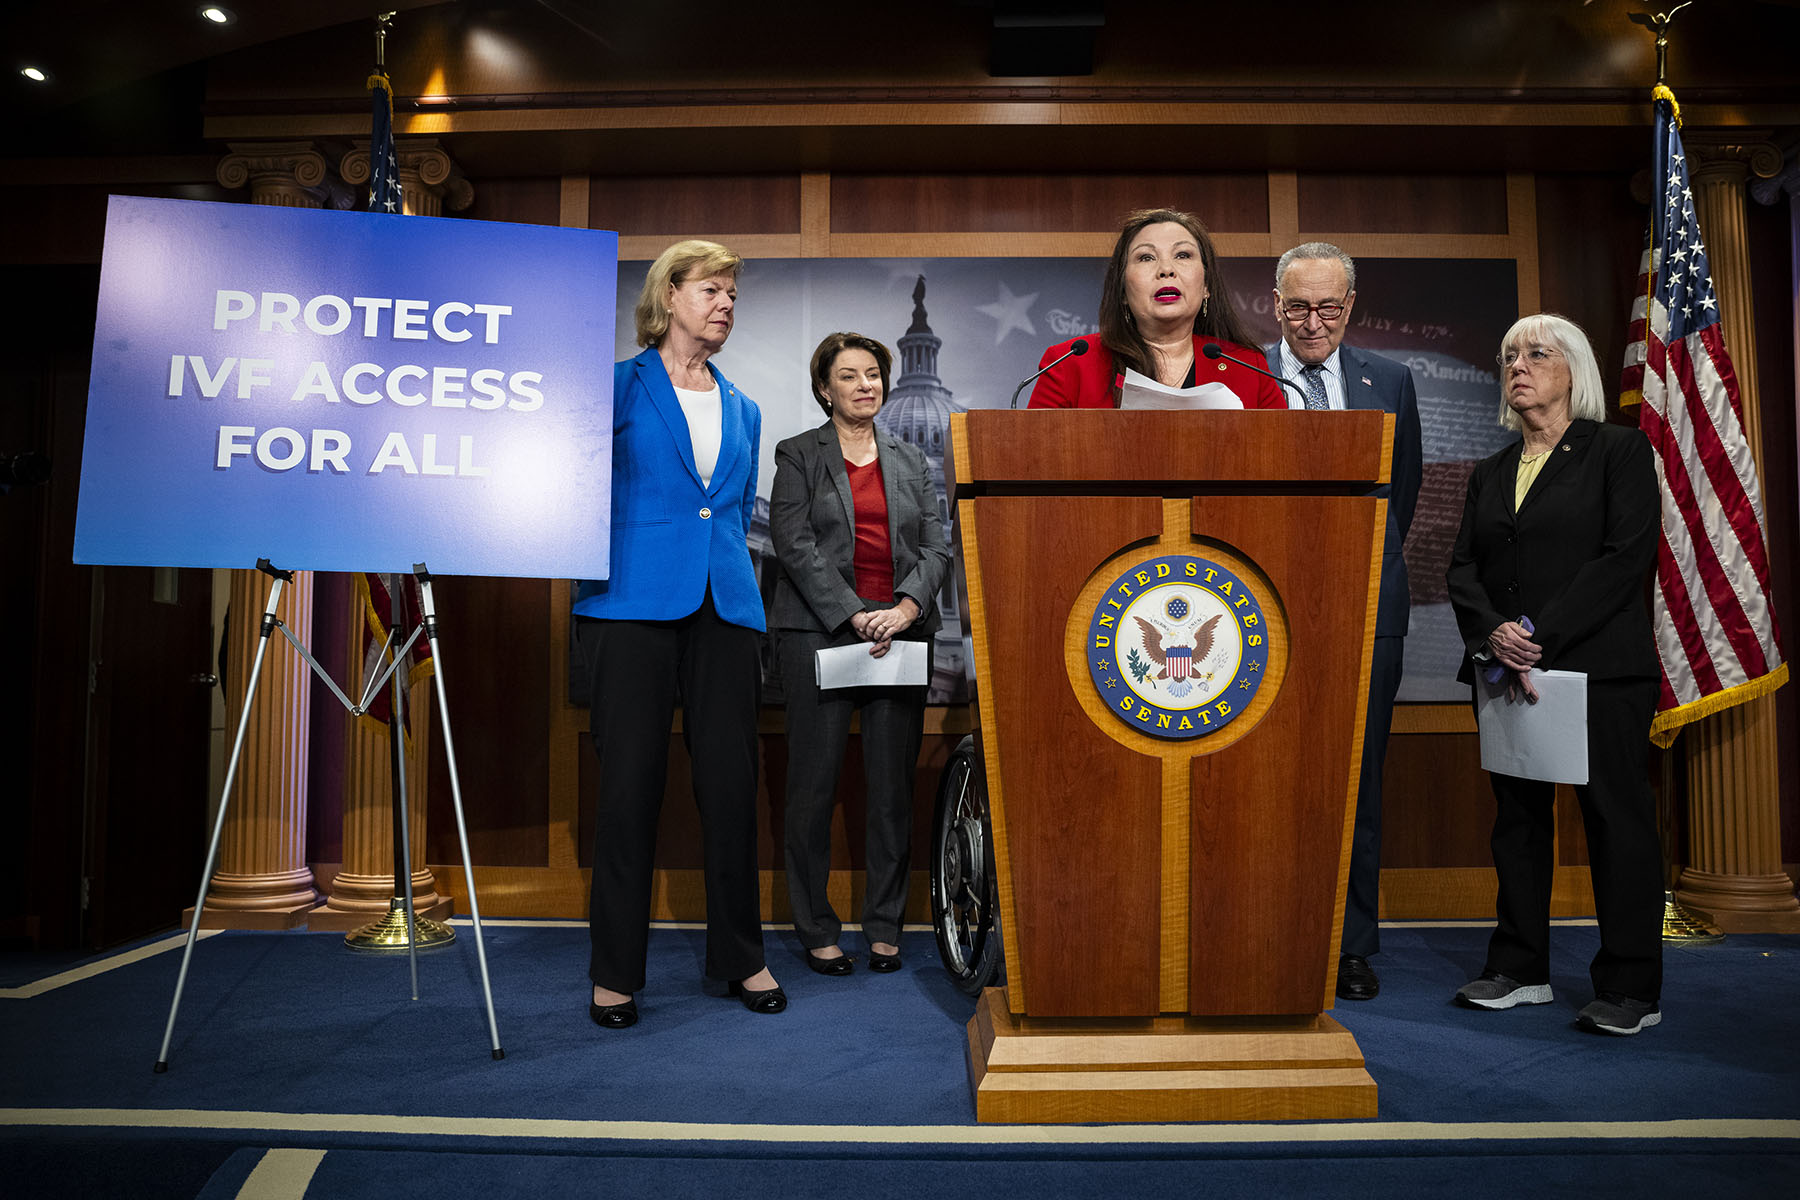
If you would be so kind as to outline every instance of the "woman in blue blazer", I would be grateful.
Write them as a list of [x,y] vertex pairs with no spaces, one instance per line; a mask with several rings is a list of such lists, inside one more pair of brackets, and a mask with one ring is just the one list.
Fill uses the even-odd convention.
[[635,311],[639,355],[615,365],[609,579],[581,583],[574,606],[576,637],[590,677],[590,736],[601,765],[590,903],[592,1019],[604,1028],[626,1028],[639,1018],[634,996],[644,985],[654,852],[674,709],[679,697],[702,831],[707,910],[706,976],[725,982],[752,1012],[781,1013],[788,1000],[766,967],[761,936],[756,819],[762,605],[746,540],[756,496],[761,410],[708,363],[732,329],[740,257],[714,242],[684,241],[668,248],[651,267]]

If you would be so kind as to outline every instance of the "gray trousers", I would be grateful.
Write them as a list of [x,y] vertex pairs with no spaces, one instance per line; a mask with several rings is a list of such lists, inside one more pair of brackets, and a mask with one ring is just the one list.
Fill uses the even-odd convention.
[[864,814],[866,887],[862,917],[863,932],[868,942],[898,943],[907,897],[915,771],[921,743],[926,687],[834,689],[823,693],[817,688],[813,654],[821,647],[858,641],[852,633],[837,637],[809,631],[779,630],[774,634],[786,705],[788,764],[784,814],[786,876],[796,932],[807,950],[836,945],[843,924],[828,900],[832,814],[853,712],[860,708],[866,803]]

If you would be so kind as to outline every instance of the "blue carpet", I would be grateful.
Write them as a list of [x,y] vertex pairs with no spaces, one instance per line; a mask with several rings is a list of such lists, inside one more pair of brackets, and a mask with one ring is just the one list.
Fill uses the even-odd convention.
[[[605,1178],[630,1178],[629,1195],[762,1185],[786,1195],[901,1194],[926,1186],[1037,1188],[1037,1200],[1179,1186],[1200,1159],[1217,1194],[1330,1194],[1379,1188],[1416,1194],[1511,1195],[1558,1180],[1585,1194],[1673,1192],[1673,1180],[1752,1197],[1800,1164],[1800,937],[1743,935],[1714,946],[1666,951],[1665,1023],[1633,1039],[1596,1038],[1573,1029],[1598,933],[1589,925],[1556,928],[1556,1003],[1495,1014],[1455,1008],[1448,997],[1479,969],[1488,929],[1479,925],[1384,929],[1380,999],[1334,1012],[1355,1033],[1379,1088],[1379,1119],[1333,1126],[1096,1127],[1067,1142],[1030,1129],[975,1129],[961,1032],[974,1006],[948,983],[928,934],[908,933],[902,973],[826,979],[806,971],[790,931],[770,932],[771,965],[793,999],[788,1014],[762,1017],[700,991],[701,932],[658,928],[636,1029],[600,1031],[586,1018],[586,930],[549,924],[489,925],[486,943],[505,1060],[491,1061],[470,928],[460,925],[456,946],[420,956],[420,1001],[409,1000],[406,958],[351,955],[334,934],[223,933],[196,948],[166,1075],[152,1074],[180,954],[148,956],[30,998],[1,997],[0,1151],[35,1195],[196,1196],[234,1196],[269,1146],[321,1149],[307,1196],[506,1195],[606,1191]],[[35,977],[23,955],[0,971],[9,988]],[[1689,1121],[1658,1130],[1616,1123]]]

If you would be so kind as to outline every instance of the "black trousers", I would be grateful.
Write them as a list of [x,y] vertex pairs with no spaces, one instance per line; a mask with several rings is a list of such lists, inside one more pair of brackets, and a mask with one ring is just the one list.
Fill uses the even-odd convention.
[[852,633],[834,638],[818,632],[782,630],[775,637],[787,708],[788,776],[785,797],[785,873],[797,936],[808,950],[836,944],[843,925],[828,899],[832,813],[853,711],[861,708],[861,741],[865,779],[865,892],[861,925],[867,941],[898,944],[908,892],[914,777],[921,743],[926,687],[892,687],[818,690],[813,656],[821,646],[863,643]]
[[1404,636],[1374,638],[1361,771],[1353,829],[1341,954],[1368,957],[1379,952],[1379,888],[1381,844],[1383,772],[1394,704],[1404,667]]
[[764,968],[757,859],[758,712],[761,684],[758,633],[718,618],[709,592],[700,609],[683,620],[664,622],[577,619],[576,635],[591,681],[590,737],[601,765],[601,784],[596,816],[590,908],[590,977],[597,986],[629,994],[643,989],[656,836],[666,780],[669,735],[677,697],[682,701],[684,741],[692,763],[693,788],[702,826],[707,918],[705,974],[717,980],[743,980]]
[[[1659,1002],[1662,978],[1663,865],[1652,794],[1646,778],[1648,737],[1658,685],[1648,680],[1610,682],[1588,681],[1589,784],[1575,787],[1586,833],[1602,945],[1589,967],[1594,992],[1614,992],[1642,1001]],[[1526,984],[1549,983],[1549,921],[1553,874],[1554,784],[1496,774],[1491,777],[1498,808],[1491,846],[1498,876],[1497,925],[1488,949],[1487,967]]]

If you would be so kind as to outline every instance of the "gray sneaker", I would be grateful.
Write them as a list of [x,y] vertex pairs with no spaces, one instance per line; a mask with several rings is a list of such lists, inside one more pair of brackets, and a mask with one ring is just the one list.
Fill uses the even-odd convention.
[[1659,1005],[1608,992],[1603,994],[1581,1010],[1577,1022],[1578,1028],[1592,1032],[1621,1036],[1635,1035],[1643,1029],[1660,1023],[1661,1015]]
[[1488,1010],[1502,1010],[1523,1004],[1546,1004],[1553,1000],[1552,987],[1547,983],[1534,985],[1524,984],[1493,971],[1484,971],[1481,977],[1466,984],[1455,993],[1455,1001],[1465,1006]]

